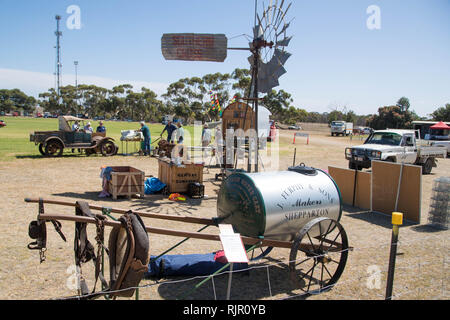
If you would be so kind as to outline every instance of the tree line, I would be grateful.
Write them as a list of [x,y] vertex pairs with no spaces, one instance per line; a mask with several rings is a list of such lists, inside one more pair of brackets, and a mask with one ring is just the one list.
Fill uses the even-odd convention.
[[[18,89],[9,90],[0,88],[0,112],[7,113],[14,111],[21,111],[31,114],[38,105],[47,112],[58,114],[84,115],[89,118],[102,117],[106,119],[131,120],[135,121],[142,120],[160,122],[164,115],[172,114],[188,123],[195,121],[214,121],[220,119],[219,104],[223,110],[233,99],[249,96],[251,78],[249,70],[236,68],[233,72],[224,74],[220,73],[208,74],[201,77],[184,78],[170,84],[164,94],[160,97],[150,89],[143,87],[138,91],[129,84],[122,84],[109,89],[93,85],[81,84],[77,86],[68,85],[60,87],[59,95],[53,87],[46,92],[40,93],[38,99],[27,95]],[[410,110],[409,98],[403,97],[394,105],[380,107],[377,114],[361,115],[356,114],[345,106],[336,106],[328,112],[319,113],[294,106],[291,94],[282,90],[273,90],[263,97],[260,104],[268,109],[272,114],[272,119],[278,122],[291,125],[300,122],[330,123],[337,120],[352,122],[358,126],[369,126],[375,129],[394,128],[408,128],[412,126],[412,121],[421,119],[414,111]],[[450,103],[438,109],[430,114],[432,120],[441,121],[450,121]],[[214,109],[211,105],[212,100],[215,105]]]

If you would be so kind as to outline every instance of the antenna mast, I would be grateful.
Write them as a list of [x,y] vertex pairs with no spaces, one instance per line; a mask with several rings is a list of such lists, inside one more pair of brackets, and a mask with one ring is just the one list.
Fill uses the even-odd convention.
[[57,29],[55,33],[56,37],[57,37],[56,48],[57,59],[56,66],[56,80],[57,86],[56,91],[59,97],[60,93],[61,77],[61,72],[62,66],[60,58],[60,37],[62,36],[62,32],[60,32],[60,24],[61,16],[57,15],[55,17],[57,24]]

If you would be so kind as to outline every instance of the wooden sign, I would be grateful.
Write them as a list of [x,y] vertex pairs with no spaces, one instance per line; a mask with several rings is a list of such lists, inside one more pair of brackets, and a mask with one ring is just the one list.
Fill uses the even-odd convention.
[[223,62],[227,55],[227,37],[223,34],[205,34],[183,33],[171,33],[169,34],[163,34],[161,41],[161,48],[163,56],[167,60],[203,61]]

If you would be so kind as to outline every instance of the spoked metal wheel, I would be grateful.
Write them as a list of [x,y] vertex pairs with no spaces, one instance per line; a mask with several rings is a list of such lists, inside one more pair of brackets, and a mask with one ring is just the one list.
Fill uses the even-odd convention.
[[116,145],[111,141],[107,141],[103,143],[102,143],[100,147],[101,154],[104,156],[111,156],[115,155],[116,151]]
[[51,140],[52,141],[47,142],[45,146],[45,154],[46,156],[55,157],[61,156],[63,152],[64,147],[63,146],[59,141],[55,141]]
[[289,267],[291,280],[294,286],[309,294],[317,294],[331,289],[343,273],[346,263],[348,255],[348,239],[346,233],[341,224],[333,219],[323,217],[312,220],[303,227],[297,235],[291,248]]

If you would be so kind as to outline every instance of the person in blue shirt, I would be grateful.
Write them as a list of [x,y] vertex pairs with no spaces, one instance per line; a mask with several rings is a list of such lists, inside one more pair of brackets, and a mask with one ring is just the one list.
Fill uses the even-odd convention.
[[100,120],[99,125],[96,129],[96,132],[101,132],[99,133],[103,132],[106,132],[106,129],[104,125],[103,127],[103,122],[101,121]]
[[160,136],[162,136],[165,131],[167,131],[167,138],[166,140],[171,143],[173,143],[174,140],[173,133],[177,128],[172,122],[172,121],[169,120],[167,123]]
[[144,155],[150,155],[150,151],[151,137],[150,131],[148,127],[143,120],[142,122],[141,120],[141,127],[140,131],[141,131],[144,137]]

